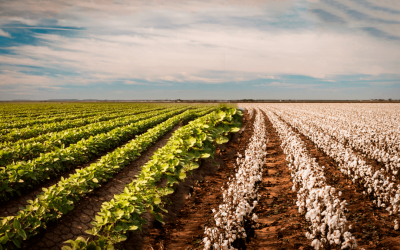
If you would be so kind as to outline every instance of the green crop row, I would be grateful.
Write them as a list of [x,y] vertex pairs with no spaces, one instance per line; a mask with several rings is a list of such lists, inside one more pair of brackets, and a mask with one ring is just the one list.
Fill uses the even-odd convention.
[[[164,209],[167,200],[166,196],[174,192],[174,184],[185,179],[187,173],[199,167],[198,161],[202,158],[213,157],[215,150],[215,143],[219,144],[226,143],[229,139],[225,136],[230,132],[238,132],[241,126],[241,112],[233,108],[224,108],[196,120],[176,131],[167,144],[167,145],[156,152],[148,163],[146,163],[137,179],[127,185],[122,193],[109,202],[104,202],[101,211],[95,216],[95,220],[92,222],[93,228],[85,232],[96,237],[94,241],[89,241],[80,237],[76,240],[70,240],[65,243],[71,243],[71,247],[67,246],[63,247],[63,250],[77,249],[113,249],[114,244],[121,242],[127,239],[126,235],[128,231],[133,231],[140,230],[147,221],[142,218],[143,213],[150,211],[158,221],[163,222],[162,212],[169,212]],[[162,179],[168,180],[165,186],[159,188],[159,184]]]
[[89,124],[82,127],[64,130],[56,133],[50,133],[37,137],[25,140],[22,140],[17,143],[11,144],[7,147],[0,149],[0,166],[4,166],[13,162],[20,161],[26,161],[37,157],[42,153],[50,152],[57,149],[57,147],[67,147],[71,144],[75,143],[84,138],[88,138],[101,133],[105,133],[115,128],[122,126],[160,114],[177,108],[170,109],[151,111],[135,116],[128,116],[106,121]]
[[6,200],[17,193],[18,195],[22,189],[28,189],[36,185],[53,176],[57,176],[59,172],[62,172],[73,166],[89,162],[93,158],[108,150],[118,146],[131,138],[136,134],[146,131],[150,127],[175,115],[182,112],[188,108],[183,108],[176,110],[125,126],[116,128],[107,133],[104,133],[81,140],[76,144],[72,144],[66,148],[61,148],[51,152],[44,154],[34,160],[26,162],[19,162],[15,164],[6,166],[8,168],[0,167],[0,200]]
[[[103,121],[94,122],[86,125],[74,128],[67,129],[57,132],[50,132],[26,139],[21,139],[17,141],[8,141],[0,143],[0,149],[4,149],[8,148],[17,147],[18,145],[45,142],[47,143],[54,136],[58,136],[58,134],[74,132],[77,132],[90,126],[97,125],[102,126],[103,123],[111,122],[118,119],[124,119],[132,115],[148,112],[149,112],[161,110],[164,108],[159,107],[159,108],[139,110],[133,111],[129,111],[121,112],[117,117],[109,119],[107,119]],[[0,166],[5,165],[0,162]]]
[[45,124],[59,122],[66,120],[72,120],[89,117],[95,116],[100,114],[104,115],[105,114],[111,114],[121,112],[126,112],[126,110],[114,110],[108,111],[106,110],[104,111],[88,112],[76,114],[72,114],[65,115],[65,114],[57,116],[50,116],[52,117],[47,116],[39,119],[31,119],[33,118],[23,119],[9,120],[0,124],[0,131],[4,131],[4,129],[22,128],[24,127],[41,124]]
[[143,110],[139,109],[139,110],[123,112],[115,114],[107,114],[109,115],[99,114],[98,116],[80,119],[77,119],[72,121],[68,120],[47,124],[40,124],[20,129],[4,129],[0,131],[1,136],[0,139],[1,142],[14,142],[21,139],[25,139],[37,136],[45,133],[61,131],[69,128],[73,128],[83,126],[92,123],[101,121],[105,121],[120,117],[134,114],[141,113],[148,110]]
[[1,116],[0,123],[2,127],[5,124],[10,124],[17,122],[25,122],[35,120],[47,119],[52,118],[53,119],[69,116],[85,115],[89,114],[93,114],[103,112],[109,113],[114,112],[118,112],[126,110],[127,109],[122,108],[118,109],[108,109],[104,107],[104,109],[94,110],[79,110],[75,111],[71,110],[66,110],[55,112],[48,113],[42,112],[36,114],[24,115],[20,116],[17,114]]
[[102,108],[92,109],[91,110],[89,105],[86,110],[75,110],[77,111],[69,110],[63,110],[63,112],[51,114],[41,113],[37,116],[16,117],[12,118],[8,118],[2,117],[0,120],[0,129],[9,128],[3,126],[9,126],[10,129],[13,126],[29,122],[33,122],[37,121],[38,123],[42,121],[53,120],[52,122],[61,121],[60,119],[64,119],[70,117],[72,117],[68,119],[75,119],[80,117],[78,116],[83,116],[100,114],[101,113],[105,113],[109,114],[113,113],[134,111],[140,109],[140,110],[145,109],[166,108],[166,105],[154,105],[150,106],[146,105],[137,106],[137,105],[126,107],[123,106],[119,107],[111,107],[103,106]]
[[101,103],[95,104],[91,103],[81,103],[78,105],[68,105],[52,104],[50,109],[46,108],[49,105],[41,104],[15,105],[11,105],[3,104],[0,108],[0,122],[7,122],[11,120],[21,119],[28,118],[42,118],[65,115],[74,114],[80,114],[96,112],[105,112],[131,109],[129,110],[148,108],[153,108],[162,105],[158,104],[138,103],[134,104],[130,103],[116,103],[112,104],[108,103]]
[[28,201],[29,205],[19,211],[18,215],[2,218],[0,229],[0,250],[21,246],[22,241],[38,233],[41,229],[46,228],[46,224],[50,221],[55,221],[73,209],[75,204],[84,196],[111,178],[117,172],[124,168],[127,164],[135,159],[146,149],[183,120],[192,119],[211,111],[212,108],[202,108],[199,110],[189,110],[179,115],[173,117],[149,130],[123,146],[104,156],[97,162],[85,168],[77,170],[76,173],[65,179],[61,179],[57,184],[45,189],[34,201]]

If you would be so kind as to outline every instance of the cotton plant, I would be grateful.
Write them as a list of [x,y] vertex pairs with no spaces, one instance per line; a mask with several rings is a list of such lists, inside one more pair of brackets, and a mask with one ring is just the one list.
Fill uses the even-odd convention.
[[363,195],[369,195],[374,199],[373,204],[378,207],[385,209],[390,215],[398,216],[400,205],[400,185],[394,183],[395,176],[391,177],[387,175],[387,171],[383,168],[379,170],[375,170],[372,166],[367,164],[365,160],[355,151],[334,139],[327,133],[314,126],[310,121],[312,117],[306,117],[290,115],[286,112],[277,111],[278,114],[286,121],[296,128],[311,140],[329,156],[339,163],[340,171],[350,179],[353,183],[357,183],[364,187]]
[[348,230],[349,226],[345,215],[346,209],[346,201],[340,201],[339,194],[334,187],[327,185],[323,167],[319,166],[317,162],[310,156],[304,144],[299,136],[287,125],[283,122],[271,111],[265,110],[270,120],[277,131],[282,142],[281,147],[286,155],[293,182],[292,190],[297,193],[297,199],[296,204],[300,213],[305,215],[306,220],[310,222],[309,230],[306,234],[307,238],[312,241],[311,246],[315,249],[321,249],[327,244],[331,245],[335,244],[340,246],[344,249],[357,249],[357,244],[355,238]]
[[246,222],[258,222],[258,217],[253,211],[257,204],[259,199],[258,193],[258,184],[262,179],[262,169],[265,162],[267,140],[266,137],[266,131],[263,116],[260,112],[255,112],[255,109],[251,109],[251,114],[256,115],[254,125],[254,131],[244,155],[240,155],[236,160],[237,165],[236,169],[236,173],[233,178],[229,179],[226,189],[223,189],[223,200],[217,209],[213,210],[215,227],[206,227],[204,232],[205,236],[203,240],[204,244],[204,249],[225,250],[231,250],[236,249],[233,245],[237,239],[245,239],[247,235],[245,228]]
[[[399,155],[400,151],[400,139],[399,132],[389,128],[394,127],[398,127],[400,124],[386,124],[387,127],[375,124],[372,125],[367,123],[363,120],[356,116],[353,116],[352,119],[348,119],[347,116],[341,118],[346,111],[329,115],[326,111],[322,113],[313,112],[301,110],[285,110],[289,115],[294,114],[298,117],[313,117],[307,122],[313,125],[314,128],[324,131],[341,143],[359,151],[364,155],[383,163],[384,165],[384,171],[393,175],[392,179],[395,180],[396,176],[398,177],[400,166],[400,159]],[[382,120],[387,122],[387,119]]]

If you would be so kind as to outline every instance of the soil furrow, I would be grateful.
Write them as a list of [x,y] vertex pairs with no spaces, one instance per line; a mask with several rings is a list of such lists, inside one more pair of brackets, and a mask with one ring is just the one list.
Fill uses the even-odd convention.
[[122,171],[117,174],[110,180],[99,188],[90,193],[79,202],[72,211],[55,223],[48,225],[47,230],[44,231],[28,240],[24,245],[24,249],[61,249],[62,246],[67,244],[63,243],[69,239],[75,239],[79,236],[89,237],[84,231],[93,227],[90,223],[95,214],[100,211],[102,203],[106,201],[110,201],[114,196],[114,195],[122,192],[125,186],[133,181],[139,173],[141,168],[150,158],[156,150],[164,146],[172,135],[172,133],[180,127],[179,125],[165,135],[152,146],[143,152],[140,157],[135,160],[125,167]]
[[348,210],[346,214],[347,219],[352,227],[349,231],[355,236],[359,248],[372,249],[400,249],[400,232],[394,230],[393,218],[389,216],[388,212],[381,208],[377,208],[369,197],[363,195],[364,188],[351,182],[345,175],[340,172],[339,167],[335,160],[328,156],[321,150],[310,140],[287,122],[281,119],[284,122],[289,126],[301,137],[312,157],[315,158],[318,164],[325,167],[325,173],[327,184],[332,186],[342,193],[341,200],[346,200]]
[[[174,215],[164,219],[168,222],[164,226],[157,222],[149,231],[148,236],[144,241],[142,246],[133,247],[134,242],[125,244],[125,249],[143,249],[147,250],[170,249],[198,249],[202,244],[202,240],[204,236],[204,227],[209,226],[209,222],[213,219],[211,210],[218,207],[222,200],[222,194],[221,187],[225,185],[229,177],[235,174],[234,163],[238,153],[243,154],[253,133],[254,114],[251,118],[246,110],[244,117],[243,126],[247,126],[245,130],[240,133],[234,134],[230,141],[224,145],[219,145],[215,155],[215,159],[204,161],[199,168],[194,171],[191,180],[187,180],[183,185],[180,185],[173,195],[181,196],[179,203],[172,198],[172,204],[166,209]],[[186,186],[186,191],[180,191],[180,186]]]
[[305,236],[307,223],[304,217],[298,211],[295,205],[296,195],[292,190],[292,186],[291,175],[286,160],[286,156],[280,146],[281,142],[278,134],[270,121],[264,112],[263,113],[269,142],[267,145],[267,162],[264,167],[263,174],[263,178],[259,188],[260,199],[254,211],[258,217],[258,221],[255,227],[255,237],[251,239],[249,244],[247,245],[247,249],[308,249],[311,243]]

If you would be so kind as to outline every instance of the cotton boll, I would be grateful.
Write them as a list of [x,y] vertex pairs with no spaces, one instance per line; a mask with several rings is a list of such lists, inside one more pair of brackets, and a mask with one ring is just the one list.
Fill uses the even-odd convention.
[[255,223],[256,222],[258,221],[258,218],[256,214],[253,214],[252,219]]
[[319,250],[320,249],[322,244],[321,243],[318,239],[314,239],[311,244],[312,248],[313,246],[315,250]]

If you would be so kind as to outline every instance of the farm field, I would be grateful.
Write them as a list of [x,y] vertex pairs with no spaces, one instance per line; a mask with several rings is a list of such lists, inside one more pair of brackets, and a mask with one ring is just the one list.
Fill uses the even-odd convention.
[[399,215],[400,201],[400,104],[307,104],[297,103],[239,104],[230,106],[186,104],[126,103],[35,103],[31,104],[4,104],[0,106],[0,249],[185,249],[400,249]]

